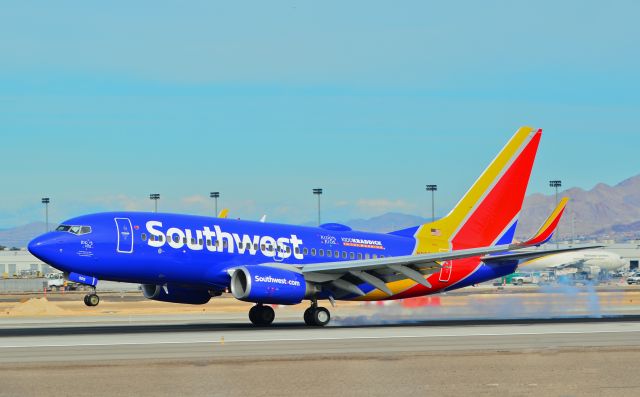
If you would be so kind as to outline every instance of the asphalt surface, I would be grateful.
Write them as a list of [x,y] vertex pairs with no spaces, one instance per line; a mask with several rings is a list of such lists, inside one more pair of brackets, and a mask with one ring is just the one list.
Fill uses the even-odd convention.
[[309,328],[297,323],[282,323],[270,327],[256,328],[244,323],[205,324],[62,326],[0,329],[0,363],[24,363],[66,361],[93,361],[99,359],[184,359],[203,358],[297,356],[324,354],[343,354],[454,351],[495,351],[542,350],[551,348],[600,347],[636,347],[640,341],[640,319],[635,316],[610,319],[575,319],[545,320],[445,321],[377,326],[338,326],[322,328]]
[[335,395],[372,396],[407,395],[451,395],[629,396],[640,394],[640,379],[636,374],[640,356],[640,318],[635,316],[611,318],[574,318],[535,320],[466,320],[426,321],[380,325],[340,325],[323,328],[308,328],[297,322],[280,322],[271,327],[255,328],[239,318],[215,323],[174,320],[165,325],[157,317],[152,324],[141,322],[126,325],[119,321],[33,323],[23,326],[5,324],[0,327],[0,396],[37,396],[53,394],[59,396],[257,396],[292,395],[318,396]]

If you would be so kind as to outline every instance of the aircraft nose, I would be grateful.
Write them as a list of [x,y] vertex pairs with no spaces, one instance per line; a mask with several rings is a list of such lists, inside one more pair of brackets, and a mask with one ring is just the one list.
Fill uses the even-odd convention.
[[55,244],[54,238],[51,233],[47,233],[37,237],[30,241],[27,247],[29,252],[36,257],[40,259],[46,263],[51,264],[57,251]]

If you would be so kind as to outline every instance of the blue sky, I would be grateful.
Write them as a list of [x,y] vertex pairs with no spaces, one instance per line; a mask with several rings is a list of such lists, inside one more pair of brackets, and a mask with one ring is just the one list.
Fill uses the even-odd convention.
[[315,218],[313,187],[324,187],[324,219],[340,221],[395,211],[426,215],[431,211],[424,184],[438,183],[437,212],[446,213],[520,125],[543,127],[545,132],[529,191],[549,193],[546,181],[560,177],[567,186],[590,188],[598,182],[614,184],[638,173],[640,82],[639,24],[640,2],[536,1],[433,2],[425,1],[245,1],[227,2],[205,1],[62,1],[58,2],[23,1],[6,4],[0,14],[0,128],[2,132],[0,229],[44,218],[40,197],[52,197],[51,218],[57,220],[88,212],[119,209],[152,210],[148,193],[161,192],[160,210],[203,214],[211,212],[210,191],[221,191],[220,206],[229,207],[233,217],[257,218],[266,213],[272,221],[303,223]]

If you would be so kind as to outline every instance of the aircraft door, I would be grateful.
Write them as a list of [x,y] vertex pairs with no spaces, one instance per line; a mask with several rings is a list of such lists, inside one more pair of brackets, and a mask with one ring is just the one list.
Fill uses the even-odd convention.
[[441,282],[448,282],[450,279],[452,271],[452,261],[446,261],[442,263],[439,280]]
[[117,253],[133,253],[133,237],[132,226],[131,222],[129,218],[113,218],[116,224],[117,230]]

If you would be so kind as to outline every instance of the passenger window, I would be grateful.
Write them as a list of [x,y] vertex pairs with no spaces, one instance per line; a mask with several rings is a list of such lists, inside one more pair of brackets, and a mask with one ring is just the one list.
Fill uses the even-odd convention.
[[324,251],[323,249],[319,249],[318,253],[320,257],[321,256],[324,256]]
[[286,253],[291,253],[291,249],[288,245],[286,248]]
[[377,254],[373,254],[372,257],[374,259],[378,258],[377,257]]
[[362,253],[358,253],[357,256],[358,260],[361,260],[362,258]]
[[160,242],[163,242],[164,240],[164,235],[159,235],[158,238]]
[[228,241],[224,241],[223,244],[223,248],[226,248],[224,249],[228,248]]
[[147,235],[144,233],[142,233],[141,236],[142,241],[146,241],[147,239]]
[[337,251],[334,251],[334,256],[337,258],[339,258],[340,254],[339,256],[339,251],[335,250]]
[[308,255],[308,250],[309,249],[305,248],[303,250],[303,255]]
[[201,246],[203,245],[203,240],[201,239],[198,240],[198,245]]
[[191,238],[191,244],[194,245],[196,244],[196,242],[195,238]]
[[350,259],[355,259],[355,255],[352,251],[350,254]]
[[330,250],[327,250],[327,257],[332,257],[332,253],[334,253]]
[[297,247],[295,249],[295,254],[300,254],[300,249],[301,248]]
[[383,255],[378,256],[381,258],[382,258],[386,257]]
[[179,242],[179,236],[177,235],[173,235],[173,241],[177,243]]
[[187,244],[187,239],[185,236],[183,239],[183,244]]
[[238,244],[238,248],[241,249],[243,249],[243,243],[242,242]]
[[258,245],[256,242],[254,245],[254,250],[257,251],[258,249]]
[[313,248],[311,250],[311,255],[314,256],[316,255],[316,250],[317,249]]
[[369,253],[365,253],[365,259],[370,259],[370,254]]
[[343,251],[342,254],[342,258],[345,259],[347,258],[347,252]]
[[268,245],[267,248],[268,252],[269,250],[270,252],[274,250],[274,247],[272,245]]
[[261,250],[264,251],[265,251],[265,244],[261,244]]

